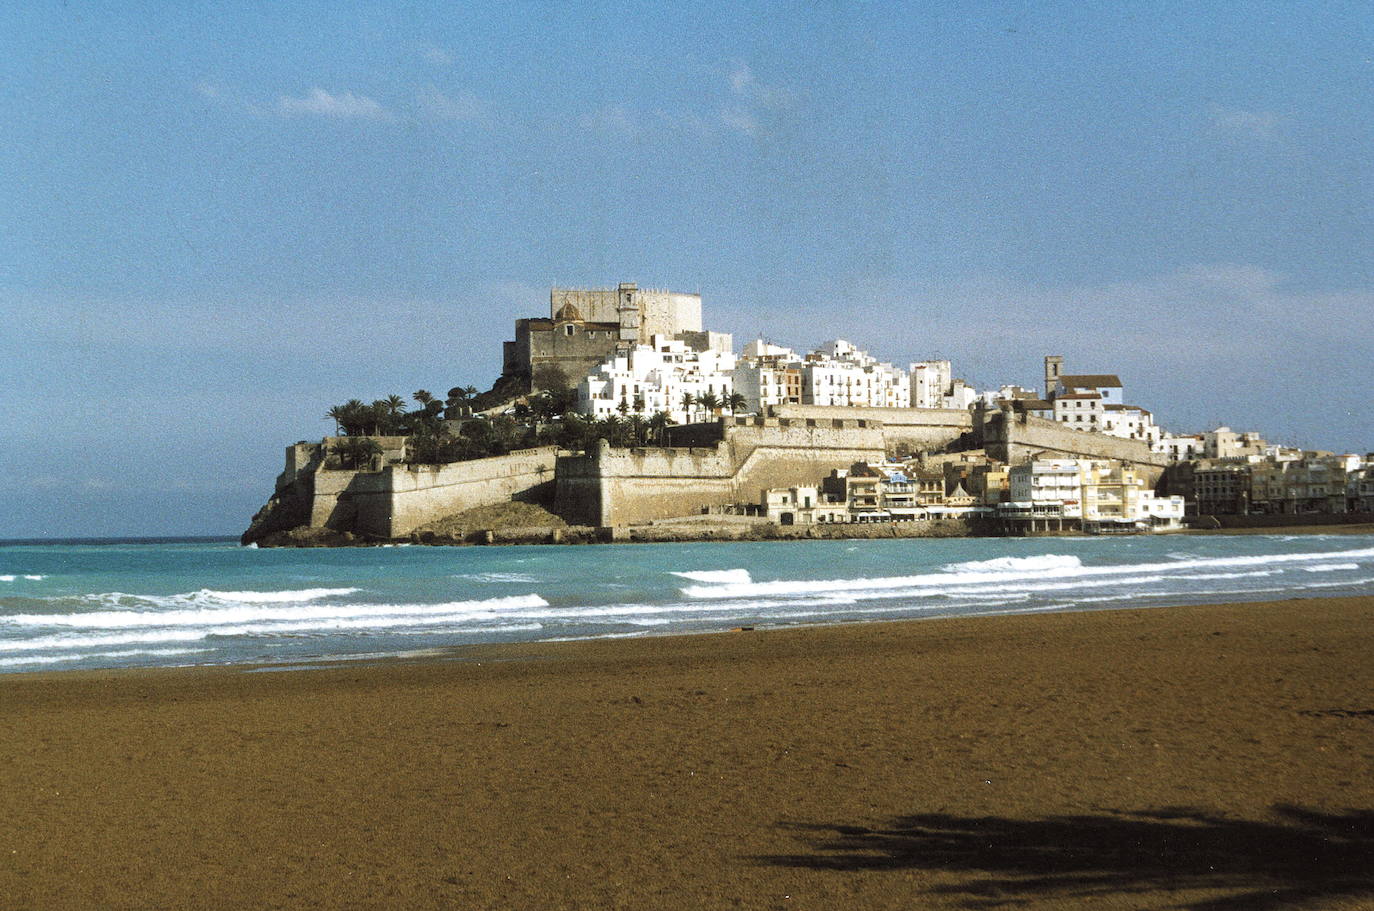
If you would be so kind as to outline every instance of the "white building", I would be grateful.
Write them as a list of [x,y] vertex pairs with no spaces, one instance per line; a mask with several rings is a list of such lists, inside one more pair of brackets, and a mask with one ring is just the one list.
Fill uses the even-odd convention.
[[953,377],[951,362],[946,359],[911,363],[909,367],[911,408],[968,409],[978,398],[977,393],[962,380]]
[[685,394],[695,399],[710,394],[723,406],[733,391],[732,374],[736,365],[734,353],[710,349],[698,351],[679,341],[653,335],[650,345],[640,345],[602,364],[596,372],[584,378],[578,385],[578,411],[601,420],[612,415],[637,414],[648,416],[663,410],[678,424],[709,419],[714,416],[698,404],[686,407],[683,401]]
[[1067,518],[1080,518],[1082,514],[1082,470],[1078,459],[1035,459],[1012,467],[1009,471],[1010,504],[1025,506]]
[[742,352],[732,374],[733,390],[744,397],[747,411],[762,414],[772,405],[801,404],[802,374],[803,358],[791,349],[771,344],[760,339],[749,343]]
[[1028,517],[1054,517],[1081,520],[1085,529],[1106,530],[1157,530],[1181,527],[1185,508],[1184,498],[1178,496],[1158,497],[1137,470],[1111,460],[1065,459],[1035,459],[1011,468],[1009,472],[1010,501],[1005,512]]
[[889,363],[881,362],[842,339],[838,339],[806,356],[802,364],[802,403],[828,406],[881,407],[910,408],[910,383],[907,374]]
[[1060,358],[1046,358],[1046,383],[1051,392],[1054,420],[1064,423],[1076,430],[1091,431],[1144,442],[1154,448],[1165,434],[1155,423],[1151,411],[1123,403],[1123,387],[1117,375],[1081,375],[1059,374]]
[[1214,430],[1203,433],[1203,458],[1231,458],[1262,454],[1265,450],[1267,445],[1257,432],[1236,432],[1225,426],[1221,426]]
[[1171,462],[1187,461],[1202,458],[1204,450],[1204,441],[1202,435],[1198,434],[1188,435],[1177,435],[1165,432],[1152,444],[1151,448],[1154,452],[1166,454]]
[[910,407],[910,383],[906,372],[880,361],[841,338],[802,357],[792,349],[757,340],[745,346],[732,375],[734,389],[745,398],[748,410],[763,413],[771,404],[809,404],[831,406]]

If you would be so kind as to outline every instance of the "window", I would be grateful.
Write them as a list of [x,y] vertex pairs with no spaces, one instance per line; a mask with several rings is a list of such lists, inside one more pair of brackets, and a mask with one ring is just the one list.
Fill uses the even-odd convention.
[[566,324],[565,327],[565,335],[570,336],[574,335],[575,327],[573,324]]

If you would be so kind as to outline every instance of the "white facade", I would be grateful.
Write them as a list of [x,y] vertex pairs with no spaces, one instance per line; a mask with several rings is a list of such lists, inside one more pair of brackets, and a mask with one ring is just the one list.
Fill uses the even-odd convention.
[[932,361],[911,363],[909,369],[912,407],[921,408],[945,408],[945,396],[952,383],[952,364],[947,360]]
[[909,371],[911,408],[969,409],[978,399],[978,393],[961,379],[953,378],[951,362],[946,359],[911,363]]
[[722,403],[733,393],[732,373],[736,365],[733,353],[712,350],[696,351],[681,342],[654,335],[651,345],[641,345],[604,363],[595,373],[584,378],[578,387],[578,409],[584,414],[600,419],[629,412],[647,416],[663,411],[679,424],[713,417],[698,405],[683,407],[684,394],[696,398],[709,393]]
[[888,363],[881,362],[842,339],[838,339],[807,356],[802,364],[802,403],[815,405],[883,407],[910,408],[911,394],[909,378],[905,372]]
[[1186,504],[1180,496],[1157,497],[1136,470],[1113,460],[1037,459],[1012,467],[1009,472],[1010,507],[1028,515],[1048,515],[1082,519],[1086,529],[1090,525],[1123,529],[1160,529],[1181,527]]
[[1202,436],[1204,444],[1203,457],[1208,458],[1230,458],[1260,454],[1266,449],[1266,443],[1257,432],[1235,432],[1228,427],[1222,426],[1213,431],[1205,432]]
[[1114,436],[1146,442],[1152,446],[1162,438],[1163,430],[1154,424],[1152,414],[1147,410],[1134,406],[1105,404],[1101,428],[1102,432]]
[[1056,395],[1053,402],[1055,420],[1068,424],[1073,430],[1098,431],[1103,429],[1106,411],[1104,402],[1100,394],[1093,392],[1076,392]]
[[1201,435],[1176,435],[1164,432],[1151,446],[1153,452],[1166,454],[1171,462],[1185,461],[1202,458],[1204,450],[1203,439]]
[[1010,501],[1014,504],[1025,504],[1033,507],[1058,506],[1057,514],[1067,518],[1076,518],[1082,516],[1082,471],[1079,459],[1037,459],[1010,467],[1009,474]]

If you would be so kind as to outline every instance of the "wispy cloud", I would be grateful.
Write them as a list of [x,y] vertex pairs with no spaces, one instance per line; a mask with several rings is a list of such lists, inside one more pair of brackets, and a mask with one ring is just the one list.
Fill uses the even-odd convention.
[[[816,337],[852,331],[855,326],[882,326],[859,341],[885,357],[918,359],[940,354],[953,359],[966,378],[985,388],[1007,381],[1035,386],[1042,354],[1063,354],[1076,372],[1117,373],[1125,379],[1133,402],[1156,411],[1156,421],[1173,430],[1198,430],[1221,423],[1242,425],[1307,445],[1367,446],[1368,422],[1352,424],[1348,414],[1367,414],[1363,378],[1374,355],[1371,335],[1349,330],[1353,314],[1374,312],[1374,289],[1360,286],[1335,291],[1304,288],[1285,275],[1251,263],[1207,263],[1125,281],[1054,286],[990,279],[916,285],[878,283],[850,295],[867,302],[853,305],[840,320],[816,330]],[[818,299],[812,321],[836,320]],[[934,338],[921,327],[941,325]],[[893,313],[906,313],[906,320],[890,320]]]
[[720,122],[728,129],[755,139],[764,134],[769,123],[774,122],[796,103],[796,94],[787,88],[762,84],[747,64],[739,62],[729,72],[730,101],[723,106],[719,114]]
[[[786,118],[791,117],[799,96],[793,90],[761,83],[747,64],[739,63],[723,73],[723,84],[719,81],[697,111],[672,110],[661,107],[648,112],[623,102],[606,104],[583,116],[580,121],[584,128],[619,137],[635,137],[648,130],[673,131],[703,139],[731,135],[741,135],[756,139],[776,134]],[[723,70],[715,69],[718,79]]]
[[632,138],[639,135],[643,127],[642,119],[625,104],[609,104],[598,108],[582,117],[581,122],[585,128],[622,138]]
[[283,116],[316,116],[339,119],[368,119],[373,120],[386,119],[389,115],[386,109],[374,99],[349,92],[334,94],[317,87],[300,97],[281,95],[276,103],[276,111]]
[[1213,103],[1208,110],[1211,128],[1220,135],[1235,138],[1257,140],[1268,140],[1277,137],[1285,119],[1281,114],[1271,111],[1256,111],[1224,107]]
[[421,52],[422,59],[431,64],[437,66],[449,66],[453,64],[455,59],[451,53],[444,49],[434,45],[430,45],[423,48]]
[[483,103],[474,93],[465,90],[454,94],[447,94],[430,85],[416,94],[416,101],[421,111],[432,117],[444,120],[464,121],[476,119],[483,112]]

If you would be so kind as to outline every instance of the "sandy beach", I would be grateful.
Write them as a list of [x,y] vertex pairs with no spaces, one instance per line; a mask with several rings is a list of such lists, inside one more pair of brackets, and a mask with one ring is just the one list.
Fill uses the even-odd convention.
[[466,648],[445,659],[335,666],[290,672],[249,672],[236,668],[9,675],[0,680],[0,906],[9,909],[120,908],[926,908],[1374,908],[1374,597],[1156,609],[933,620],[678,637]]

